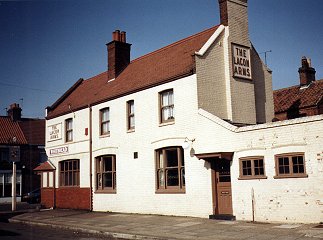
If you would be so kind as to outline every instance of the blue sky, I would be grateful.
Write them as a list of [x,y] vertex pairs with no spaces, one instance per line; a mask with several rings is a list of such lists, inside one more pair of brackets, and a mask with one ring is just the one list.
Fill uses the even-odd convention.
[[[51,105],[70,87],[80,78],[86,79],[106,70],[107,62],[107,53],[105,44],[111,40],[112,31],[119,29],[127,32],[127,42],[132,43],[131,58],[134,59],[164,46],[213,26],[219,24],[218,0],[104,0],[87,1],[83,0],[53,1],[26,1],[8,2],[0,1],[0,115],[6,115],[5,110],[10,104],[16,102],[23,105],[23,117],[38,117],[43,118],[45,114],[45,107]],[[271,50],[267,55],[267,64],[273,71],[273,85],[274,89],[297,85],[299,81],[298,69],[302,55],[312,58],[312,65],[316,70],[316,79],[323,79],[323,0],[249,0],[249,28],[251,41],[259,53]],[[263,59],[265,54],[260,54]]]

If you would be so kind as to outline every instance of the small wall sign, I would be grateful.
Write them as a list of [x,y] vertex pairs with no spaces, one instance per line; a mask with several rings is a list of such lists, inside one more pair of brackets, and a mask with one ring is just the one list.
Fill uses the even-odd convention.
[[50,155],[61,154],[70,152],[69,151],[68,146],[66,146],[64,147],[57,148],[51,149],[50,150]]
[[9,160],[12,162],[19,162],[20,160],[20,146],[10,146],[9,149]]
[[250,52],[250,48],[232,43],[232,52],[233,72],[233,77],[243,78],[245,79],[252,80],[251,69]]
[[48,126],[48,134],[49,138],[48,141],[53,141],[57,140],[62,139],[62,123],[57,123],[59,124],[53,124],[55,125]]

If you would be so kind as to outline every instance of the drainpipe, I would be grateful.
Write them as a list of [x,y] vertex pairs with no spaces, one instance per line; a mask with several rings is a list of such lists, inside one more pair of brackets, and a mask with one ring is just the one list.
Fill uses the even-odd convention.
[[252,202],[252,222],[255,222],[255,200],[254,195],[254,191],[253,187],[251,192]]
[[90,104],[88,105],[89,109],[89,155],[90,165],[89,169],[90,185],[90,211],[93,211],[93,196],[92,179],[92,108]]

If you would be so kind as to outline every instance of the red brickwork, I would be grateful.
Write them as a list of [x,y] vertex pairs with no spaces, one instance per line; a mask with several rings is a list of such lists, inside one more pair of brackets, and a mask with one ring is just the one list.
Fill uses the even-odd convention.
[[56,191],[56,207],[58,208],[75,209],[79,209],[90,210],[90,188],[89,188],[68,187],[64,188],[57,188]]
[[45,208],[49,208],[54,207],[54,190],[56,189],[52,188],[42,188],[41,191],[41,203]]

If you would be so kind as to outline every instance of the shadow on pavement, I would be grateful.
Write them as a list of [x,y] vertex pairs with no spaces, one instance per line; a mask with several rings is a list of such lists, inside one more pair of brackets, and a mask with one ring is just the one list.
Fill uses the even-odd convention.
[[4,204],[0,204],[0,222],[4,222],[6,223],[10,222],[7,220],[13,217],[27,212],[36,211],[40,209],[40,204],[30,204],[23,202],[19,202],[16,207],[16,211],[12,212],[11,204],[8,203]]

